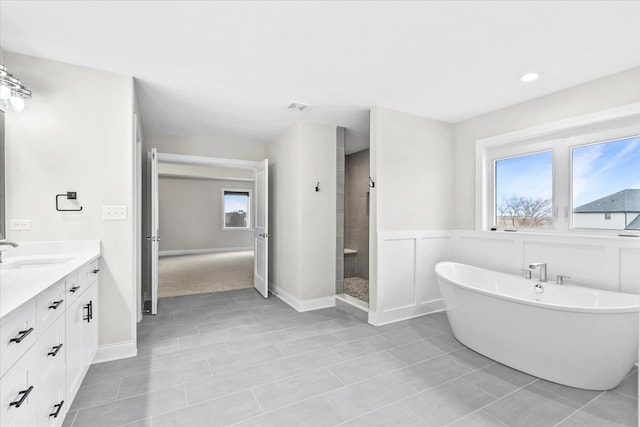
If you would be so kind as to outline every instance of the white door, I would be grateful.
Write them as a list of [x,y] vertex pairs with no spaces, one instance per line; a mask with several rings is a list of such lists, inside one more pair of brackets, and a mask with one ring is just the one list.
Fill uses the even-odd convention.
[[256,208],[254,232],[254,287],[266,298],[268,298],[268,240],[269,236],[268,229],[268,159],[264,159],[260,167],[256,169],[255,185],[256,203]]
[[157,314],[158,284],[158,261],[159,243],[160,239],[159,234],[158,194],[158,158],[156,148],[152,148],[148,155],[148,160],[150,175],[150,187],[151,199],[150,214],[151,218],[150,225],[150,229],[147,238],[151,247],[149,252],[151,259],[151,314]]

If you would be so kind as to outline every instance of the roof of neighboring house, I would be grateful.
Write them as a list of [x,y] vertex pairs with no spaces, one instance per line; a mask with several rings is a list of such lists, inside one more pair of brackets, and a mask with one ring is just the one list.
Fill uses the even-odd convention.
[[623,212],[640,212],[640,189],[626,189],[609,195],[585,204],[574,209],[574,213],[590,213]]

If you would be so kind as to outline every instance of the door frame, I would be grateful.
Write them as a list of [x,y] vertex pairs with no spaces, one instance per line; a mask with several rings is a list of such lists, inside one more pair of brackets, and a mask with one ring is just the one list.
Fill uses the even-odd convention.
[[[257,171],[262,168],[264,168],[265,162],[268,163],[266,159],[258,161],[212,157],[159,152],[156,151],[156,160],[158,164],[163,163],[192,165],[222,167]],[[149,281],[150,288],[153,280],[152,276]],[[151,260],[152,255],[150,250],[148,255]],[[154,273],[152,268],[151,275],[153,276]],[[256,187],[254,195],[258,190]],[[150,151],[155,149],[151,147]],[[149,215],[153,214],[149,211]],[[159,190],[156,187],[156,192]],[[255,188],[255,180],[254,185]]]

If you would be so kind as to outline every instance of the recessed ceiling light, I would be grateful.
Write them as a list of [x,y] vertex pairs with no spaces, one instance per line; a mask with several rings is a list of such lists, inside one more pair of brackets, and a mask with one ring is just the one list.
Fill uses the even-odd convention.
[[304,111],[310,107],[312,105],[299,102],[293,101],[288,105],[287,109],[296,109],[300,111]]
[[541,73],[537,72],[529,72],[519,77],[519,80],[524,83],[526,83],[534,81],[538,79],[541,75]]

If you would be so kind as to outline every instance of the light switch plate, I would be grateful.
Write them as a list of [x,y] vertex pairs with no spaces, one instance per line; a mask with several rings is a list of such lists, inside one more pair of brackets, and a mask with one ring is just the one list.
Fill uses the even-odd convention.
[[103,221],[123,220],[127,220],[127,206],[103,206]]
[[9,230],[14,231],[21,231],[30,230],[31,228],[31,222],[30,220],[22,219],[13,219],[9,220]]

